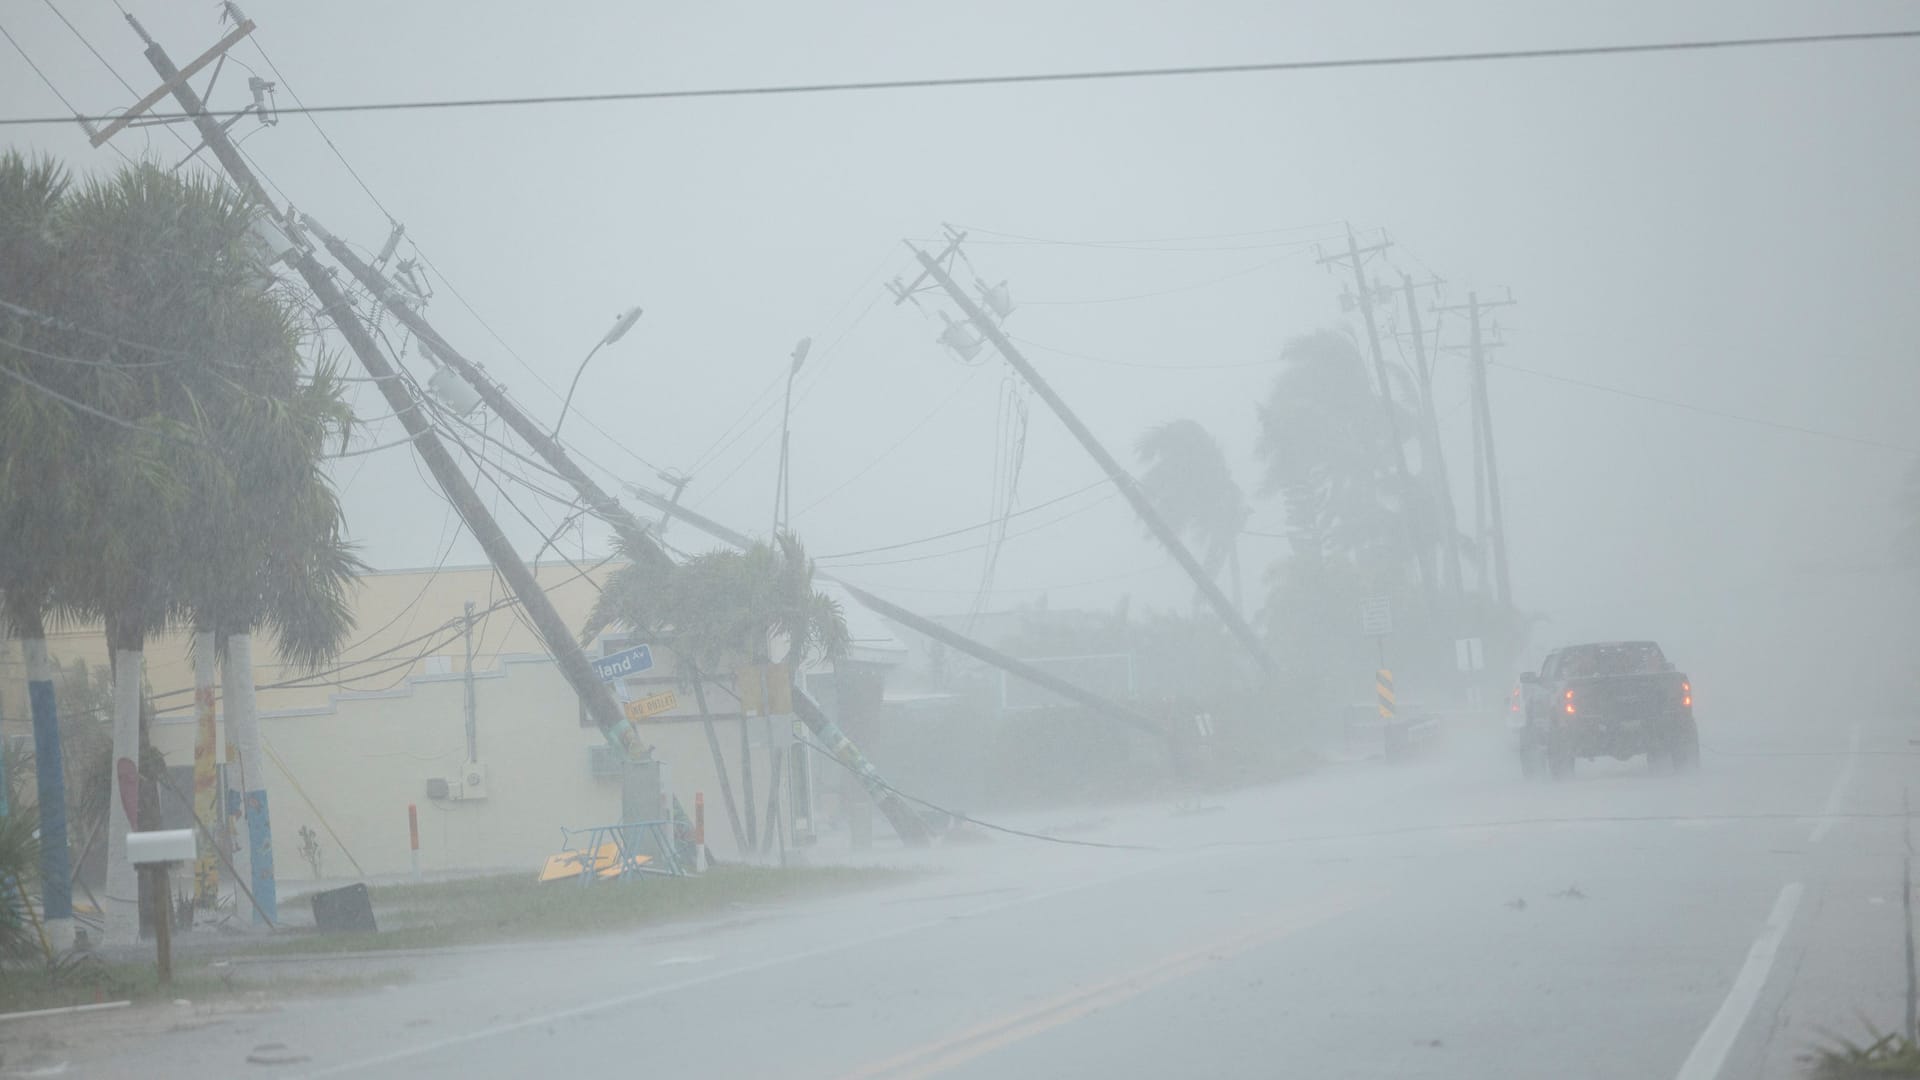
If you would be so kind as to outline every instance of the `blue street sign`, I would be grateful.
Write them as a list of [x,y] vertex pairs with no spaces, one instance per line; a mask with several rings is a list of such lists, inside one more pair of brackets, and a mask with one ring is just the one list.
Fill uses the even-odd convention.
[[653,661],[649,644],[642,644],[607,656],[590,660],[597,674],[604,682],[614,682],[628,676],[640,674],[652,669]]

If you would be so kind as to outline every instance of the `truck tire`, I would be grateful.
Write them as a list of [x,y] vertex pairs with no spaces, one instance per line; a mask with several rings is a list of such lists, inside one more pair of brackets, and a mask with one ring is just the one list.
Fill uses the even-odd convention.
[[1684,717],[1675,724],[1668,750],[1668,755],[1673,771],[1679,773],[1697,771],[1700,761],[1700,748],[1697,726],[1692,717]]
[[1575,758],[1571,747],[1564,736],[1549,732],[1546,740],[1545,755],[1549,773],[1555,781],[1567,779],[1573,775]]
[[1672,736],[1659,738],[1649,746],[1646,755],[1649,772],[1654,775],[1665,775],[1675,770],[1675,760],[1672,750]]

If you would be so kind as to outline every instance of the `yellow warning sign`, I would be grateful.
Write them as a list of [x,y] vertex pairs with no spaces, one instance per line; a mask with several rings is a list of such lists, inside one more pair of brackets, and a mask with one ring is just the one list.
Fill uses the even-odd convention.
[[1376,670],[1376,695],[1379,715],[1382,719],[1391,721],[1395,719],[1397,704],[1392,670],[1385,668],[1381,668]]
[[624,712],[629,720],[638,722],[672,710],[677,706],[677,698],[674,692],[669,690],[624,703]]

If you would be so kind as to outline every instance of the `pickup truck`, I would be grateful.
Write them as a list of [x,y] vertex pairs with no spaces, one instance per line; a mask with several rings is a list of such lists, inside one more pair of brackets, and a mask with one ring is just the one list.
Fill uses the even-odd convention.
[[1543,766],[1556,780],[1571,776],[1576,758],[1612,757],[1623,761],[1644,753],[1653,771],[1690,771],[1699,765],[1699,746],[1690,679],[1671,664],[1654,641],[1631,641],[1572,645],[1548,653],[1539,672],[1520,675],[1513,716],[1524,771],[1533,775]]

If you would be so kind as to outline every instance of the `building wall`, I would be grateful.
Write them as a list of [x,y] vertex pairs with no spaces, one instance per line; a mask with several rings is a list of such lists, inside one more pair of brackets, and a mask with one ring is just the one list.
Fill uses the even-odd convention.
[[[498,668],[475,673],[478,760],[486,767],[486,798],[428,798],[430,778],[461,778],[466,757],[463,678],[459,674],[414,676],[390,692],[342,695],[325,708],[262,713],[261,728],[271,761],[266,785],[273,817],[277,875],[285,882],[312,875],[300,854],[300,828],[310,826],[319,834],[326,878],[353,876],[349,852],[368,876],[402,875],[411,871],[407,807],[418,806],[423,871],[522,870],[532,874],[561,844],[560,828],[614,823],[620,819],[620,780],[595,776],[589,766],[589,748],[605,743],[597,729],[579,725],[577,700],[553,663],[544,657],[508,657]],[[678,717],[642,724],[643,737],[667,766],[666,785],[691,816],[697,791],[707,796],[709,845],[721,859],[736,856],[709,747],[697,717]],[[192,762],[192,719],[164,717],[153,729],[154,743],[172,765]],[[714,721],[728,767],[737,773],[741,718],[727,713]],[[759,798],[765,800],[766,747],[755,743]]]

